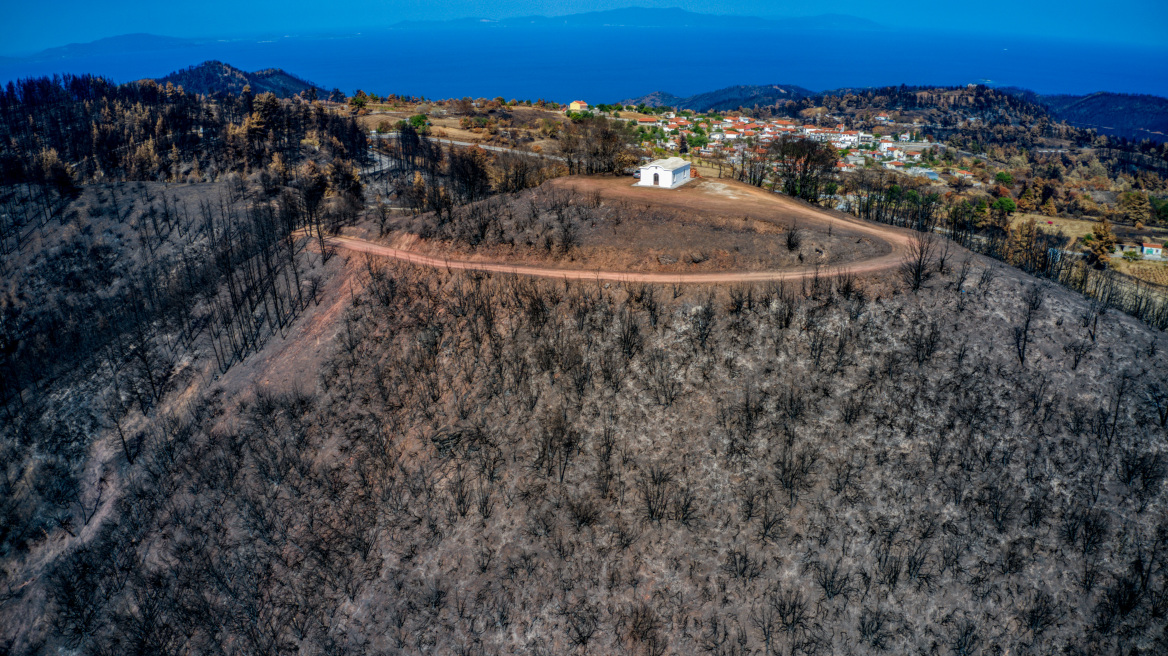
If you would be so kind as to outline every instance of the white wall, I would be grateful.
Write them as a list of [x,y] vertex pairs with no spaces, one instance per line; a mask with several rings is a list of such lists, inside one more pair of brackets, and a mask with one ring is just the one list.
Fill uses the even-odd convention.
[[653,177],[654,173],[659,174],[659,186],[666,187],[672,186],[672,176],[670,171],[663,170],[659,167],[646,167],[641,169],[641,177],[639,182],[639,186],[653,186]]
[[673,171],[664,170],[658,167],[644,167],[640,169],[641,173],[641,177],[638,182],[638,186],[653,186],[653,173],[659,174],[659,186],[664,187],[671,187],[676,183],[680,183],[689,180],[690,167],[687,166]]

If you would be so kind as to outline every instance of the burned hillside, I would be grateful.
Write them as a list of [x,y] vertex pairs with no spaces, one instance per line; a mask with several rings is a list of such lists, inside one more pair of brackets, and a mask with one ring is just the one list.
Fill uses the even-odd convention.
[[[584,123],[566,160],[450,147],[408,130],[369,153],[357,123],[318,104],[267,96],[208,99],[145,83],[113,87],[98,79],[28,82],[0,93],[0,652],[19,654],[627,653],[638,654],[1149,654],[1166,652],[1168,374],[1163,299],[1074,267],[1034,233],[977,239],[950,213],[951,241],[937,235],[938,205],[926,196],[887,195],[879,179],[870,188],[869,223],[735,183],[704,181],[636,206],[626,179],[557,175],[617,170],[624,157],[605,122]],[[456,256],[533,255],[564,263],[615,241],[653,258],[646,271],[700,269],[684,283],[652,285],[626,260],[608,283],[591,267],[543,270],[548,279],[467,271],[414,251],[416,266],[347,251],[340,230],[409,239]],[[681,260],[706,249],[735,253],[722,277],[701,275],[721,258]],[[684,227],[663,250],[643,235]],[[764,279],[777,282],[704,287],[694,281]],[[388,258],[407,252],[365,241]]]
[[[93,539],[60,558],[45,581],[47,628],[7,637],[21,651],[64,644],[84,652],[209,652],[231,647],[249,653],[506,653],[517,647],[543,653],[1154,653],[1165,649],[1165,432],[1168,410],[1163,334],[1065,291],[982,259],[955,262],[913,294],[896,282],[807,277],[802,283],[716,289],[571,284],[442,272],[365,262],[365,284],[338,326],[334,354],[316,382],[296,381],[264,390],[247,403],[212,395],[170,416],[127,473],[128,487]],[[15,590],[8,611],[25,599]]]

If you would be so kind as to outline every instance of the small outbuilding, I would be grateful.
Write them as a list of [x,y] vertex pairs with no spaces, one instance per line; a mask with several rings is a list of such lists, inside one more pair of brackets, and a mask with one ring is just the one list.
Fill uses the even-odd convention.
[[667,188],[676,188],[691,180],[690,162],[678,157],[669,158],[656,160],[640,167],[640,178],[637,186],[653,186]]

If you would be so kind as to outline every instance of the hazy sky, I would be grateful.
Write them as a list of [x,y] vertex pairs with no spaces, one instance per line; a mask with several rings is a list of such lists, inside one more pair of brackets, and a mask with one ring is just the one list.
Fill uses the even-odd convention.
[[15,54],[122,34],[140,32],[183,37],[204,37],[371,29],[391,25],[399,21],[469,17],[499,18],[534,14],[555,15],[633,6],[678,7],[700,12],[775,17],[828,13],[849,14],[877,21],[890,27],[1068,38],[1072,40],[1115,41],[1168,46],[1168,0],[1049,0],[1006,2],[939,2],[935,0],[903,0],[881,3],[865,0],[842,0],[820,5],[759,0],[710,0],[700,3],[665,2],[661,4],[632,0],[494,0],[487,2],[472,0],[351,0],[341,3],[316,0],[197,0],[193,2],[59,0],[40,2],[4,0],[0,13],[0,54]]

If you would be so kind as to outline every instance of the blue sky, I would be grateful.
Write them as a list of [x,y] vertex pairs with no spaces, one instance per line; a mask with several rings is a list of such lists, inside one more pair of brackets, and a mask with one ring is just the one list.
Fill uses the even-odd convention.
[[1071,40],[1168,46],[1168,3],[1164,0],[1058,0],[1024,1],[1008,3],[907,0],[879,3],[860,0],[844,0],[818,5],[757,0],[710,0],[700,3],[659,4],[626,0],[493,0],[489,2],[470,0],[348,0],[344,3],[297,0],[202,0],[196,3],[173,3],[148,0],[97,2],[90,0],[56,0],[52,2],[6,1],[0,28],[0,54],[20,54],[74,42],[84,42],[115,35],[140,32],[183,37],[243,36],[252,34],[360,30],[388,26],[399,21],[475,17],[498,18],[535,14],[556,15],[633,6],[674,6],[705,13],[749,15],[775,17],[830,13],[848,14],[871,19],[891,27],[994,35],[1018,35]]

